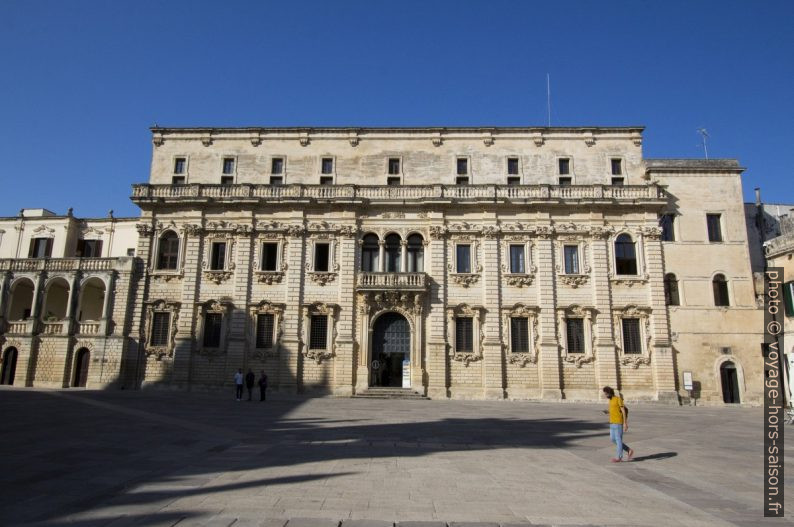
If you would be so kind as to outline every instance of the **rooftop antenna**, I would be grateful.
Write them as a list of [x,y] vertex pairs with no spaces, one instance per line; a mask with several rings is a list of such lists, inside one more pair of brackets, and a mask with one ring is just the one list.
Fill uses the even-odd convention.
[[705,128],[698,128],[697,131],[702,137],[702,144],[704,151],[705,159],[708,160],[707,142],[707,138],[710,136]]
[[547,100],[548,122],[548,126],[551,127],[551,113],[550,92],[550,76],[547,72]]

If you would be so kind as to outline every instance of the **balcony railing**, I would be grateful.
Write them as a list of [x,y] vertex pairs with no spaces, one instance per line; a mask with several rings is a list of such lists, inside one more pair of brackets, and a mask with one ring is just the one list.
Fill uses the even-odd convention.
[[85,321],[77,323],[78,329],[77,333],[83,335],[98,335],[100,332],[100,321]]
[[638,200],[665,201],[668,194],[656,184],[623,186],[593,185],[561,186],[553,185],[441,185],[390,186],[328,185],[255,185],[251,184],[225,185],[194,184],[186,185],[160,185],[138,184],[133,186],[132,200],[138,203],[154,200],[180,200],[247,199],[268,201],[297,200],[391,202],[451,201],[472,202],[574,200],[598,200],[633,203]]
[[426,273],[420,272],[408,272],[404,273],[394,272],[363,272],[358,274],[357,279],[357,290],[410,290],[414,291],[426,289],[427,281],[427,277]]
[[0,259],[0,270],[20,271],[109,271],[114,269],[114,265],[118,262],[118,258],[21,258],[19,259]]

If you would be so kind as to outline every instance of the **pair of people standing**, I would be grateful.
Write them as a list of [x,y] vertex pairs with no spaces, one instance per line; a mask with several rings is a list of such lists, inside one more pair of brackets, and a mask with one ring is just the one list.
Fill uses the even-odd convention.
[[[244,377],[241,369],[238,369],[234,376],[234,380],[236,392],[235,396],[237,401],[241,401],[243,392],[243,382],[245,382],[248,394],[248,401],[252,401],[252,394],[255,381],[255,375],[250,368],[248,372]],[[266,400],[267,380],[267,376],[263,370],[262,370],[258,383],[260,391],[260,402]]]
[[616,395],[613,388],[606,386],[602,390],[609,401],[609,409],[604,412],[609,414],[610,437],[611,441],[616,444],[616,457],[611,459],[612,462],[621,462],[624,450],[628,453],[627,460],[632,460],[635,451],[623,442],[623,433],[628,431],[628,411],[623,402],[622,398]]

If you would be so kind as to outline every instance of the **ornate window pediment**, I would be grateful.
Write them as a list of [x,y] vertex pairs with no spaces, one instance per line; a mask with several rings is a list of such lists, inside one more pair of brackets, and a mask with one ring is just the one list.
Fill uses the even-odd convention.
[[165,357],[173,357],[175,336],[181,303],[158,299],[146,304],[145,317],[142,331],[146,345],[145,350],[147,356],[155,356],[158,361]]
[[557,308],[558,334],[558,344],[561,350],[561,357],[564,364],[569,364],[579,368],[584,364],[594,362],[594,328],[597,311],[592,307],[583,307],[575,304],[567,307]]
[[[502,308],[503,332],[503,344],[508,362],[524,367],[529,363],[536,364],[539,354],[539,308],[535,306],[527,306],[518,302],[515,306]],[[513,335],[514,329],[521,330],[521,325],[513,323],[513,318],[526,320],[527,335]],[[514,348],[514,344],[522,344],[525,336],[528,340],[526,350]]]
[[[302,354],[305,358],[313,360],[318,364],[335,356],[337,331],[336,330],[340,308],[337,304],[318,302],[304,305],[302,309],[302,339],[301,346]],[[314,318],[324,318],[324,324],[319,324],[323,320],[313,321]],[[325,333],[324,338],[320,338],[323,332]]]
[[[283,332],[283,316],[286,305],[272,302],[264,300],[256,304],[249,305],[249,344],[250,356],[255,359],[263,360],[269,357],[278,356]],[[269,317],[264,319],[260,316]]]
[[[651,334],[650,321],[651,308],[633,305],[628,305],[622,308],[613,309],[613,320],[614,340],[619,352],[619,360],[621,364],[637,368],[641,365],[650,365]],[[627,352],[627,348],[634,347],[635,351],[639,345],[639,352]],[[625,320],[632,323],[624,327]],[[626,342],[627,338],[631,339],[632,343]],[[636,323],[630,321],[637,321]]]
[[[483,359],[482,350],[485,335],[482,329],[482,320],[484,316],[485,308],[481,306],[471,306],[467,304],[461,304],[454,307],[447,307],[448,336],[451,342],[449,355],[452,360],[463,362],[466,367],[472,362]],[[471,324],[467,323],[459,325],[458,319],[466,319],[471,320]],[[465,342],[458,342],[461,337],[465,337]]]

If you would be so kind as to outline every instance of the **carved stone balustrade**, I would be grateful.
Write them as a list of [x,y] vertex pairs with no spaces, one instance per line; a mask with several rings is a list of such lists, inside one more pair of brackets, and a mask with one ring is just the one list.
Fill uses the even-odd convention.
[[420,272],[408,272],[404,273],[394,272],[363,272],[358,274],[356,288],[359,291],[393,290],[400,291],[425,291],[427,287],[427,277],[426,273]]

